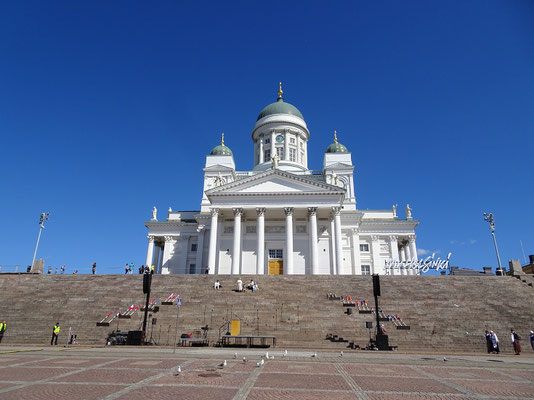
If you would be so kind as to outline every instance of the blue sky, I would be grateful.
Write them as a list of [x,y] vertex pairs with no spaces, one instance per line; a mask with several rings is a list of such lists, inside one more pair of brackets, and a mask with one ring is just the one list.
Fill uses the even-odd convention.
[[332,141],[332,130],[353,154],[358,208],[385,209],[397,202],[403,216],[406,202],[421,223],[417,230],[419,249],[452,254],[453,265],[476,268],[497,265],[492,240],[481,213],[494,211],[502,261],[522,257],[520,239],[527,255],[534,254],[533,170],[534,88],[534,3],[529,1],[365,2],[304,2],[54,2],[23,1],[4,4],[0,17],[0,80],[1,194],[0,265],[30,265],[37,236],[40,212],[52,212],[41,240],[38,256],[45,258],[46,265],[67,265],[67,271],[89,272],[91,262],[97,262],[100,272],[121,272],[125,262],[144,263],[147,243],[144,222],[155,204],[163,215],[166,208],[194,210],[200,207],[204,158],[226,132],[226,144],[233,150],[238,170],[248,170],[253,166],[251,131],[260,109],[275,100],[278,81],[284,81],[284,98],[301,109],[310,130],[309,168],[321,169],[324,150]]

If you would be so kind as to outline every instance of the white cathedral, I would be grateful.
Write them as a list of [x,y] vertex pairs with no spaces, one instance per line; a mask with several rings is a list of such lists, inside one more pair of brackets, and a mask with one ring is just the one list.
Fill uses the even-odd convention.
[[302,275],[415,274],[416,270],[386,267],[386,261],[407,261],[417,259],[414,229],[419,223],[412,218],[410,207],[406,205],[406,219],[399,219],[395,205],[389,210],[358,210],[354,186],[354,169],[351,154],[338,140],[334,132],[334,142],[325,150],[322,170],[308,169],[307,146],[310,134],[303,116],[296,107],[284,101],[280,84],[277,101],[267,106],[260,112],[251,134],[254,150],[254,168],[250,171],[237,171],[232,152],[224,143],[224,134],[220,145],[214,148],[206,158],[203,194],[199,211],[169,211],[166,221],[158,221],[155,206],[151,221],[144,223],[148,230],[148,247],[146,265],[154,265],[157,272],[164,274],[294,274]]

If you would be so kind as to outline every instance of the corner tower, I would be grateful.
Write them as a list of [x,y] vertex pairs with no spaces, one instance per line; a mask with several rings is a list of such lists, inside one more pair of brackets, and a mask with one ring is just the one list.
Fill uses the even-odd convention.
[[303,117],[300,111],[293,105],[284,101],[283,98],[282,84],[280,81],[277,101],[268,105],[260,112],[252,132],[252,138],[254,145],[254,170],[259,171],[270,169],[272,165],[272,158],[276,155],[279,161],[279,169],[289,171],[298,171],[307,170],[307,143],[310,135]]

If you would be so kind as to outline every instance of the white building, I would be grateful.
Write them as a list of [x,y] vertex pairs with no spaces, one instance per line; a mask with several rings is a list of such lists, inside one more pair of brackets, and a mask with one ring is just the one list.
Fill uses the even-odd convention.
[[325,151],[322,170],[308,170],[307,145],[310,133],[302,115],[297,108],[283,100],[281,87],[277,101],[264,108],[259,115],[251,133],[254,151],[254,168],[250,171],[237,171],[232,152],[224,143],[224,134],[220,145],[214,148],[206,158],[203,194],[199,211],[169,211],[166,221],[158,221],[155,207],[151,221],[144,223],[149,230],[146,265],[154,265],[159,273],[262,274],[400,274],[415,272],[402,269],[385,270],[386,259],[404,261],[417,258],[414,229],[419,224],[411,216],[411,210],[406,205],[407,219],[398,219],[395,205],[389,210],[359,210],[357,206],[351,153],[338,140],[334,132],[334,141]]

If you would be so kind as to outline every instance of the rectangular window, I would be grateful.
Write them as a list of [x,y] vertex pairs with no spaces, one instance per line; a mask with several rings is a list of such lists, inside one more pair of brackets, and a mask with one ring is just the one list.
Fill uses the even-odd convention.
[[195,274],[196,266],[196,264],[189,264],[189,274]]
[[305,162],[304,157],[304,152],[300,152],[300,157],[301,163],[304,163]]
[[367,244],[360,244],[360,251],[363,252],[369,252],[369,245]]
[[281,249],[269,249],[269,258],[272,259],[282,259],[283,257],[283,250]]
[[278,156],[279,159],[282,160],[284,159],[284,148],[282,147],[276,147],[276,152]]
[[295,144],[296,141],[294,137],[291,137],[290,140],[290,144]]
[[266,144],[270,144],[270,138],[266,138],[264,142]]
[[264,151],[264,162],[269,162],[271,159],[271,153],[270,149]]
[[370,265],[361,265],[361,274],[364,275],[370,275]]
[[197,245],[196,243],[192,243],[191,246],[191,252],[196,252],[197,250]]
[[290,148],[289,151],[289,157],[290,161],[295,162],[296,162],[296,149]]

